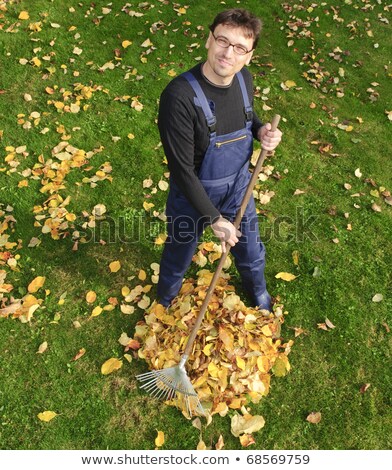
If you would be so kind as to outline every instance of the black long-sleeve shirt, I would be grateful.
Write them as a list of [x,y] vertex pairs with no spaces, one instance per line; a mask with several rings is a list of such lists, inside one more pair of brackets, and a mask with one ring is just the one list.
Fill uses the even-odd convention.
[[[197,175],[209,144],[209,130],[201,107],[196,107],[194,103],[195,94],[188,81],[183,77],[179,76],[172,80],[164,90],[160,99],[158,123],[162,144],[166,155],[171,176],[179,188],[192,205],[203,216],[208,217],[212,224],[221,214],[210,200],[203,187]],[[201,70],[201,63],[190,70],[198,81],[209,102],[214,102],[214,112],[217,120],[216,127],[217,135],[223,135],[244,128],[245,124],[244,103],[239,83],[236,76],[229,87],[221,87],[214,85],[203,76]],[[253,85],[251,75],[245,67],[242,71],[251,104],[253,104]],[[262,124],[253,110],[252,132],[255,138]]]

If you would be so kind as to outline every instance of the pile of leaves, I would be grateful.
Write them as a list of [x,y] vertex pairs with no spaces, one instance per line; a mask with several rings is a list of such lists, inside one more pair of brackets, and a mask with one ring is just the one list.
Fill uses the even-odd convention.
[[[269,392],[271,375],[284,376],[291,369],[288,357],[293,341],[284,342],[280,337],[281,326],[284,321],[283,305],[275,304],[273,312],[247,307],[236,293],[234,287],[229,284],[230,275],[223,273],[211,298],[208,309],[194,344],[186,366],[188,375],[203,406],[211,415],[218,413],[223,416],[231,409],[239,409],[250,402],[257,403]],[[141,344],[138,355],[148,363],[150,369],[159,370],[178,365],[189,335],[199,312],[213,274],[210,270],[203,269],[198,272],[197,279],[186,279],[179,294],[168,309],[155,302],[146,312],[144,320],[136,324],[134,339]],[[179,399],[167,403],[179,407],[186,416],[185,403]]]

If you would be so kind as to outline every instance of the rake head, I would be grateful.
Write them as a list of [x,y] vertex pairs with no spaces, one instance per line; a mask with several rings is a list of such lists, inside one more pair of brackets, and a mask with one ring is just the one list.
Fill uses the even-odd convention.
[[179,405],[185,401],[185,406],[189,416],[197,414],[205,415],[205,412],[193,387],[188,377],[182,360],[179,365],[161,370],[156,370],[137,375],[136,378],[143,383],[142,388],[156,398],[166,400],[173,400],[177,401]]

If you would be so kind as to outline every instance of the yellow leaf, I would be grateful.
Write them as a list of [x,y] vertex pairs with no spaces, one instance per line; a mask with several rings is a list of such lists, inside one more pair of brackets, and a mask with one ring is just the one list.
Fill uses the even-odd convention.
[[284,280],[285,281],[289,282],[294,280],[294,279],[299,276],[296,276],[290,273],[286,272],[281,272],[277,274],[276,274],[275,278]]
[[212,349],[214,345],[213,343],[210,343],[206,345],[203,349],[203,352],[208,358],[211,354],[211,349]]
[[125,48],[130,47],[128,46],[132,45],[132,41],[126,40],[125,39],[122,43],[122,47]]
[[96,293],[93,291],[88,291],[86,295],[86,301],[89,303],[94,303],[97,297]]
[[42,276],[38,276],[32,281],[31,282],[28,287],[28,292],[30,293],[34,293],[38,291],[44,284],[46,279],[46,277]]
[[38,419],[42,421],[47,422],[51,421],[53,418],[57,416],[57,413],[56,413],[52,411],[46,411],[42,412],[37,415]]
[[257,366],[260,371],[261,372],[266,373],[268,372],[270,368],[270,364],[269,359],[265,356],[259,356],[257,359]]
[[119,271],[121,267],[121,265],[120,261],[116,260],[118,261],[114,261],[109,264],[109,268],[112,273],[115,273]]
[[174,77],[178,74],[177,73],[174,69],[170,69],[172,70],[169,70],[167,74],[172,77]]
[[143,204],[143,208],[147,211],[149,211],[152,207],[156,206],[152,203],[148,203],[147,201],[144,201]]
[[100,315],[102,313],[103,309],[99,306],[98,306],[94,308],[91,314],[91,317],[95,317]]
[[41,66],[41,62],[37,57],[33,57],[35,58],[32,58],[31,62],[37,67],[40,67]]
[[237,365],[241,370],[245,370],[246,368],[246,363],[244,359],[238,356],[237,355],[236,360]]
[[293,261],[296,266],[300,265],[299,264],[299,258],[300,254],[299,251],[296,250],[292,252]]
[[156,236],[155,242],[154,240],[155,245],[160,245],[164,244],[167,237],[167,235],[165,234],[159,234],[157,238]]
[[142,281],[146,280],[147,274],[146,276],[146,272],[142,269],[139,271],[138,278]]
[[106,361],[105,362],[101,367],[101,372],[103,375],[107,375],[121,368],[123,364],[119,359],[115,358],[111,358]]
[[270,329],[269,325],[264,325],[266,326],[263,326],[261,330],[264,335],[268,337],[271,337],[272,335],[271,329]]
[[296,86],[296,83],[295,82],[291,80],[286,80],[288,81],[284,81],[286,82],[284,83],[286,87],[291,88]]
[[130,290],[128,286],[123,286],[121,292],[123,297],[125,297],[129,295],[130,294]]
[[21,11],[18,17],[18,19],[23,20],[27,20],[31,17],[29,17],[29,13],[26,11]]
[[165,441],[164,432],[162,431],[158,431],[157,436],[155,439],[155,445],[158,447],[162,447]]
[[218,368],[213,362],[210,362],[208,366],[208,372],[210,376],[214,378],[218,378],[219,369]]
[[207,449],[206,445],[202,439],[201,438],[198,444],[197,447],[196,451],[197,450],[207,450]]

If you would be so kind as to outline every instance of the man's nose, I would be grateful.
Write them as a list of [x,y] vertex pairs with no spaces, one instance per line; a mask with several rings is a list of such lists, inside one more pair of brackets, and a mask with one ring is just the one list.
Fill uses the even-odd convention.
[[234,55],[234,47],[233,45],[229,45],[226,49],[225,47],[225,57],[230,57]]

